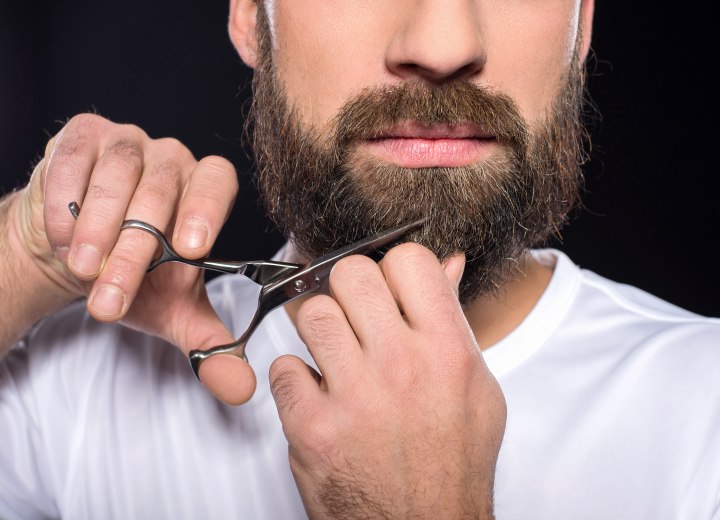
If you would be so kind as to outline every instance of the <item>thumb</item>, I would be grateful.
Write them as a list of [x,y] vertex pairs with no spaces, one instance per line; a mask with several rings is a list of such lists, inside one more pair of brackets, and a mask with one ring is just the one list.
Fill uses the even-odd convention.
[[[200,365],[199,376],[202,383],[215,397],[227,404],[234,405],[239,405],[248,401],[255,392],[256,384],[256,376],[251,366],[244,360],[238,356],[230,354],[219,354],[205,359]],[[192,308],[191,316],[186,316],[183,322],[185,330],[181,341],[177,342],[183,352],[187,355],[193,349],[206,350],[216,346],[229,344],[235,341],[234,337],[221,320],[206,296]]]
[[462,253],[457,253],[447,258],[443,262],[443,268],[456,296],[459,296],[459,285],[463,275],[465,266],[466,259],[465,254],[461,252]]

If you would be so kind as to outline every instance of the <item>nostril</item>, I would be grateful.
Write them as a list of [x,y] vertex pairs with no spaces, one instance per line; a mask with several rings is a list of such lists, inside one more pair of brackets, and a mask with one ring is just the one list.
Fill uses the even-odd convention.
[[396,72],[399,72],[401,76],[407,76],[420,78],[435,83],[443,83],[462,79],[467,80],[472,78],[480,72],[483,68],[476,62],[470,62],[458,68],[454,68],[446,70],[442,67],[431,67],[420,65],[420,64],[408,61],[408,62],[399,63],[396,68]]
[[477,63],[471,62],[458,69],[452,74],[447,77],[448,80],[464,79],[468,79],[476,75],[483,68]]

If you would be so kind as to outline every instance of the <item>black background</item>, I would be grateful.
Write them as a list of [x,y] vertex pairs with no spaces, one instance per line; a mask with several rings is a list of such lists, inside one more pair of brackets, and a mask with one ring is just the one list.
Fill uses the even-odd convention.
[[[594,128],[592,160],[586,167],[585,208],[564,231],[561,247],[578,263],[605,276],[646,289],[674,303],[703,314],[720,315],[720,279],[716,271],[719,216],[717,152],[720,147],[715,124],[719,111],[716,105],[716,31],[711,16],[675,3],[665,9],[648,0],[597,0],[594,36],[594,57],[590,64],[590,90],[603,118]],[[222,1],[160,0],[19,2],[0,0],[0,193],[21,186],[49,137],[60,129],[62,121],[79,112],[95,111],[115,121],[136,123],[154,137],[173,136],[187,144],[197,157],[217,153],[230,159],[238,168],[242,194],[214,252],[216,256],[241,259],[270,257],[283,241],[259,210],[252,182],[252,164],[241,144],[242,123],[249,93],[249,75],[230,44],[226,31],[227,3]]]

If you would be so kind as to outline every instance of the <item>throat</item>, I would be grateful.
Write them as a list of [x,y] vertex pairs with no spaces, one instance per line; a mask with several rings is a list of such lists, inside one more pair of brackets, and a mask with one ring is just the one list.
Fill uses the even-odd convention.
[[522,259],[518,275],[506,283],[498,294],[483,295],[465,307],[465,315],[481,350],[486,350],[499,342],[517,328],[531,312],[548,286],[552,277],[553,271],[552,267],[542,264],[528,253]]

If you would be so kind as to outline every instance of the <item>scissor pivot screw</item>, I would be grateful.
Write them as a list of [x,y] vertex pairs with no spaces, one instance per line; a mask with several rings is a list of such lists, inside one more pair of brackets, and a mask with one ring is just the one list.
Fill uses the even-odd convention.
[[293,284],[294,288],[296,292],[300,293],[304,292],[307,288],[307,284],[304,280],[298,279]]

